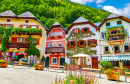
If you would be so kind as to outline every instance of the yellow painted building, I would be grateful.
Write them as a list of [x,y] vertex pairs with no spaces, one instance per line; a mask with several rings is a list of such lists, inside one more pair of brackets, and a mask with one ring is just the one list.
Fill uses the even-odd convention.
[[[19,42],[25,42],[26,45],[30,44],[29,43],[25,41],[28,39],[26,38],[30,36],[36,38],[38,43],[37,43],[36,47],[40,50],[40,58],[38,59],[41,59],[44,54],[45,48],[46,33],[47,29],[33,14],[29,12],[30,11],[21,14],[17,16],[10,10],[6,11],[2,13],[0,13],[0,26],[7,27],[12,27],[16,28],[14,27],[18,28],[16,27],[23,28],[37,28],[41,30],[42,32],[42,34],[37,34],[35,33],[31,35],[20,34],[22,35],[16,34],[17,35],[13,34],[9,37],[9,42],[14,42],[17,44],[11,44],[13,45],[9,44],[6,46],[8,47],[7,50],[8,48],[7,52],[14,52],[12,53],[20,51],[24,52],[25,50],[26,48],[27,50],[27,46],[23,46],[25,47],[24,48],[20,46],[19,47],[17,46]],[[1,43],[0,46],[1,48]]]

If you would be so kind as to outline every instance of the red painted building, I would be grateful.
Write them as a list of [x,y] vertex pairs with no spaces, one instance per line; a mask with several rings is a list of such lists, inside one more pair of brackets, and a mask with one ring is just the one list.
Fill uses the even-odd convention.
[[55,65],[63,65],[65,62],[65,46],[66,44],[65,43],[66,39],[65,32],[64,28],[57,22],[56,23],[55,22],[49,30],[48,29],[46,41],[46,46],[45,50],[46,58],[45,65],[46,67],[50,65],[48,64]]

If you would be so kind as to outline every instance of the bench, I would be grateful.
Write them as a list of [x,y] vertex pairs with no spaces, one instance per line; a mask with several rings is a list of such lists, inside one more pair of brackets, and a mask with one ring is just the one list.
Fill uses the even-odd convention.
[[12,68],[15,66],[28,66],[30,70],[30,63],[28,62],[24,62],[14,61]]
[[92,72],[92,74],[94,70],[95,71],[99,73],[99,78],[101,78],[101,69],[97,69],[87,68],[83,68],[83,70]]
[[49,64],[49,67],[47,67],[49,72],[49,68],[53,69],[62,70],[63,74],[64,72],[64,66],[60,65],[55,65]]
[[130,74],[130,72],[125,72],[125,82],[127,82],[127,78],[130,78],[130,77],[126,76],[129,74]]

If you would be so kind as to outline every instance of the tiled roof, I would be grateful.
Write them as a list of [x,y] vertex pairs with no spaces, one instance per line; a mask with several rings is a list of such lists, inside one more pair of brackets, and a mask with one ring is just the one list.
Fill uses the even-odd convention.
[[115,13],[111,13],[106,19],[118,17],[122,16],[120,15]]
[[28,12],[23,13],[17,16],[20,17],[27,17],[32,18],[36,18],[31,12],[27,11]]
[[9,17],[14,16],[12,17],[16,16],[11,10],[10,10],[0,13],[0,16],[11,16]]
[[61,25],[57,22],[56,21],[53,25],[53,26],[57,25]]
[[78,19],[73,22],[74,23],[75,23],[83,22],[90,21],[82,17],[79,17]]

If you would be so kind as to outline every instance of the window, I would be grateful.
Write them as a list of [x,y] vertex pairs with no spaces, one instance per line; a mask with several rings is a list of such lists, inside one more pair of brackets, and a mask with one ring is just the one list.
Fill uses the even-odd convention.
[[10,22],[10,19],[7,19],[7,22]]
[[86,58],[81,58],[81,65],[86,65]]
[[83,45],[84,43],[84,41],[80,41],[80,45]]
[[50,34],[52,35],[50,36],[55,36],[55,32],[54,32]]
[[78,29],[76,29],[75,28],[74,33],[78,33]]
[[17,38],[17,42],[25,42],[25,38]]
[[117,21],[117,25],[121,25],[122,23],[122,21]]
[[119,66],[119,61],[112,61],[113,66]]
[[23,25],[23,28],[27,28],[27,26]]
[[52,47],[52,43],[50,43],[49,42],[48,47]]
[[58,43],[58,47],[61,47],[62,45],[62,43]]
[[102,32],[101,36],[102,34],[102,39],[105,39],[106,35],[106,32]]
[[57,36],[62,36],[62,32],[57,32]]
[[75,59],[73,58],[71,58],[71,64],[75,65]]
[[124,45],[125,51],[127,51],[125,52],[130,51],[130,45]]
[[52,58],[52,64],[57,64],[57,58]]
[[70,42],[71,47],[72,46],[75,46],[75,42]]
[[109,47],[104,47],[104,51],[109,51]]
[[88,28],[84,28],[84,32],[88,31]]
[[106,26],[110,26],[110,22],[108,22],[107,21]]
[[6,27],[11,27],[11,25],[6,25]]
[[130,61],[123,61],[123,65],[126,66],[130,66]]
[[25,23],[29,23],[29,20],[25,20]]
[[95,44],[95,41],[93,40],[89,42],[91,43],[89,44]]
[[0,27],[2,27],[2,24],[0,24]]
[[129,37],[129,29],[127,27],[125,31],[127,35],[127,37]]
[[114,51],[119,51],[119,46],[112,46],[114,47]]
[[31,26],[31,28],[36,28],[36,26]]

